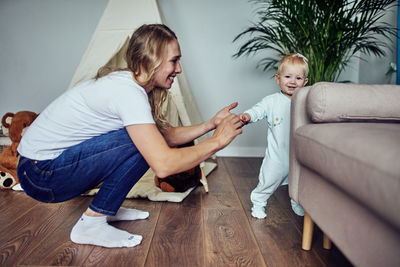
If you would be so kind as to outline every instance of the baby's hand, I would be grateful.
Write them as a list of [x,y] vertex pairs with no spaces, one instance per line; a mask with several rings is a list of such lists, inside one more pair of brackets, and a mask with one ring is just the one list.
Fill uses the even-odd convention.
[[251,118],[249,114],[247,113],[241,113],[243,114],[239,114],[239,117],[243,124],[248,124],[250,122]]

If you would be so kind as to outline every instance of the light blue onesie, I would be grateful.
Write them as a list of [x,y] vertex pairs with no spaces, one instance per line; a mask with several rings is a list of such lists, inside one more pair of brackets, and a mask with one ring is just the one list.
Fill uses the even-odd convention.
[[267,137],[267,146],[265,154],[259,174],[259,182],[257,186],[251,193],[251,200],[254,207],[265,207],[269,198],[274,191],[280,186],[288,183],[289,163],[290,120],[290,112],[291,100],[280,92],[265,97],[258,103],[248,110],[244,112],[249,114],[251,118],[251,122],[255,122],[265,118],[267,119],[268,130]]

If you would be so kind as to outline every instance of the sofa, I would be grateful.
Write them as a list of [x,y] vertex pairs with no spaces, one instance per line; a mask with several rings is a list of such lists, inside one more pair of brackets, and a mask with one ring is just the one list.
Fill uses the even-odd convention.
[[354,266],[400,266],[400,86],[392,85],[368,85],[320,82],[308,87],[297,89],[292,97],[291,116],[289,191],[290,197],[304,208],[305,212],[303,230],[302,249],[311,250],[314,224],[324,232],[323,247],[329,249],[332,241]]

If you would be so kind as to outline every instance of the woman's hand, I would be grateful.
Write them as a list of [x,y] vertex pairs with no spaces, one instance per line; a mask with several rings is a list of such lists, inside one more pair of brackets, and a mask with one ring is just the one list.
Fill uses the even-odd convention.
[[215,128],[228,116],[232,114],[230,111],[238,106],[238,102],[235,102],[225,107],[218,112],[216,114],[211,120],[211,122]]
[[221,149],[228,145],[237,135],[242,133],[242,128],[243,124],[237,115],[229,113],[219,124],[212,137],[194,146],[179,148],[173,148],[169,147],[166,141],[157,128],[155,124],[136,124],[126,126],[127,131],[136,147],[158,177],[163,178],[173,174],[188,170],[199,164]]
[[232,115],[231,110],[238,106],[238,102],[234,102],[220,110],[214,117],[207,121],[196,125],[188,126],[174,127],[170,127],[162,131],[165,139],[170,147],[173,147],[187,143],[201,136],[210,131],[214,130],[227,116]]
[[220,146],[218,150],[223,148],[227,146],[236,136],[242,133],[242,126],[244,125],[238,115],[232,114],[231,113],[223,119],[219,124],[216,129],[212,137],[218,140]]

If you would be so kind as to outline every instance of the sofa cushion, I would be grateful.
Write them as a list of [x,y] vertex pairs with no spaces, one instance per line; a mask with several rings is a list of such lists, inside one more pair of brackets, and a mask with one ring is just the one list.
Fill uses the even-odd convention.
[[313,85],[307,97],[307,111],[310,117],[313,122],[325,122],[354,121],[395,120],[400,121],[400,86],[390,85],[371,85],[349,84],[321,82]]
[[400,123],[324,123],[322,124],[309,124],[298,128],[293,135],[296,157],[300,163],[318,173],[323,177],[336,185],[378,214],[379,214],[398,229],[400,229],[400,214],[399,210],[400,200]]

